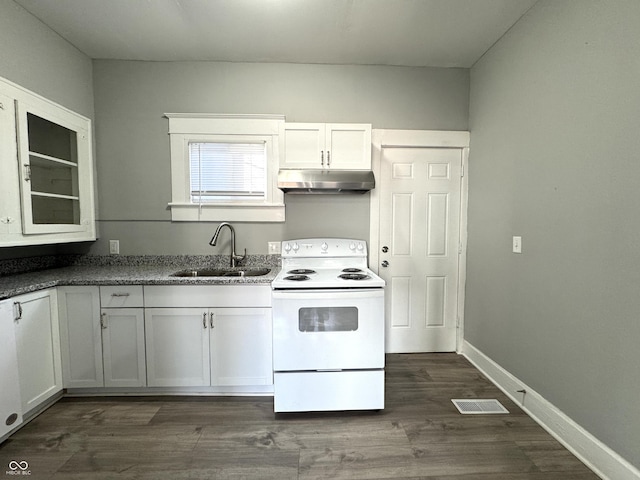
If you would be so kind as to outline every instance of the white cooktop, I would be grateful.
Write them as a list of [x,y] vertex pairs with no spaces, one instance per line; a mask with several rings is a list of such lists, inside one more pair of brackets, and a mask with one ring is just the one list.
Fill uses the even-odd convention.
[[[366,242],[361,240],[330,238],[314,238],[283,241],[282,246],[282,269],[272,283],[272,289],[345,288],[384,288],[385,282],[367,267],[367,251]],[[344,273],[355,275],[355,278],[339,278]],[[299,273],[294,270],[309,269],[314,273]],[[343,269],[358,269],[358,272],[343,272]],[[301,275],[305,276],[303,280],[296,280]],[[358,275],[367,278],[357,279]]]

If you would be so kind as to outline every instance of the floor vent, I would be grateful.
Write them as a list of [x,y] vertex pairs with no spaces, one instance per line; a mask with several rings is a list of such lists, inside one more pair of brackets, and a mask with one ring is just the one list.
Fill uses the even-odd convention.
[[496,399],[452,399],[452,401],[461,414],[498,414],[509,413],[507,409]]

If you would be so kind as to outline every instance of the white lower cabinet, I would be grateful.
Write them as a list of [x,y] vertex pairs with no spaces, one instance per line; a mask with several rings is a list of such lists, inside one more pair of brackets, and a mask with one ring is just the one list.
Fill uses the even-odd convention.
[[271,308],[218,308],[210,311],[211,318],[210,343],[211,384],[223,386],[260,385],[273,385],[272,352],[272,331]]
[[3,388],[0,388],[0,440],[13,429],[21,425],[22,421],[22,410],[19,381],[15,331],[14,324],[13,303],[11,299],[0,302],[0,384]]
[[58,288],[60,327],[63,373],[63,383],[65,388],[92,388],[104,386],[102,360],[100,317],[100,299],[98,287],[82,286],[78,287],[68,286]]
[[271,308],[146,308],[145,313],[145,330],[146,334],[148,386],[172,387],[189,386],[264,386],[273,384],[271,336]]
[[103,308],[101,315],[102,343],[102,352],[104,372],[104,387],[141,387],[146,385],[146,379],[144,323],[143,308],[131,308],[115,309]]
[[[186,387],[204,387],[196,391],[215,393],[273,393],[272,342],[271,293],[269,285],[218,285],[214,286],[144,286],[115,286],[111,287],[77,286],[58,287],[62,365],[65,389],[91,389],[105,387],[162,387],[174,390]],[[185,388],[185,394],[194,390]],[[212,302],[216,308],[208,307]]]
[[14,320],[20,392],[23,414],[33,410],[62,390],[62,370],[60,354],[60,341],[58,325],[58,316],[55,290],[43,290],[12,298],[14,309]]
[[103,287],[81,286],[58,287],[64,382],[64,388],[129,387],[140,387],[146,385],[144,334],[144,320],[141,300],[142,288],[134,286],[121,288],[107,296],[106,304],[112,304],[110,298],[116,298],[115,305],[126,305],[129,298],[139,298],[138,308],[101,308],[101,298],[105,298]]
[[145,313],[145,323],[147,374],[148,386],[199,386],[210,385],[208,314],[201,309],[195,308],[146,308]]

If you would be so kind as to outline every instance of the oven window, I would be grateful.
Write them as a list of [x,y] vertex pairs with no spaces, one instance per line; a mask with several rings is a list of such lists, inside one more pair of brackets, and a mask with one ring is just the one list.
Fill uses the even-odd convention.
[[354,331],[358,329],[358,309],[355,307],[313,307],[309,308],[299,308],[299,330],[302,332],[335,332]]

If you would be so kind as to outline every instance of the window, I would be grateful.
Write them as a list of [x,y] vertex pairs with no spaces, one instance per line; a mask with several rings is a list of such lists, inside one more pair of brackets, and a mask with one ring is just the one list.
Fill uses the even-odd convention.
[[172,201],[169,205],[173,221],[245,221],[278,222],[284,221],[284,195],[276,186],[279,159],[281,132],[284,125],[284,117],[252,115],[223,115],[165,114],[169,119],[169,130],[171,143]]
[[198,203],[260,198],[264,200],[266,192],[267,150],[265,142],[253,143],[209,142],[190,142],[189,147],[190,179],[191,202]]

